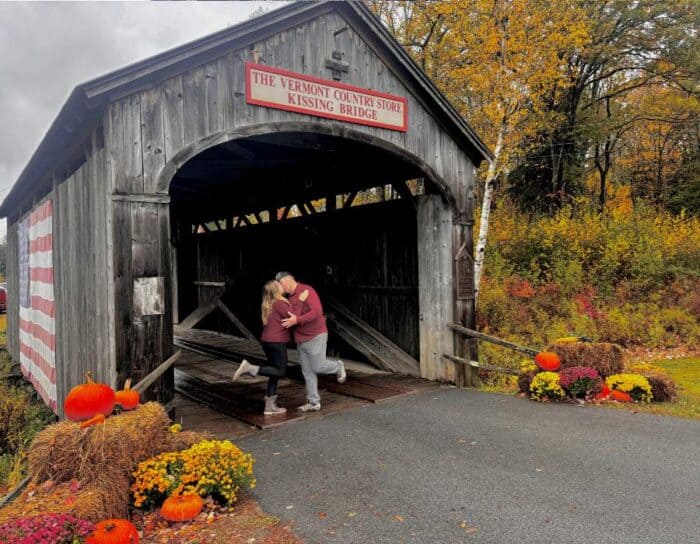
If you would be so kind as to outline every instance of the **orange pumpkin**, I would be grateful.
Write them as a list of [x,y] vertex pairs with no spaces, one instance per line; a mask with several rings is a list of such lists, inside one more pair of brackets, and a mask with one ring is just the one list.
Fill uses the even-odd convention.
[[191,495],[177,495],[169,497],[165,500],[160,510],[161,516],[169,521],[180,522],[192,520],[199,515],[203,507],[203,501],[199,495],[189,494]]
[[89,419],[99,413],[107,416],[111,414],[114,408],[115,402],[115,394],[112,388],[105,384],[95,383],[91,376],[90,371],[86,375],[86,383],[73,387],[68,394],[64,403],[64,410],[67,418],[74,421],[80,421]]
[[605,400],[609,398],[611,394],[611,391],[607,384],[603,384],[602,388],[600,392],[594,395],[593,399],[596,400]]
[[632,402],[632,398],[628,393],[623,391],[613,390],[610,395],[613,400],[620,402]]
[[97,414],[91,418],[80,423],[80,428],[85,428],[89,427],[93,425],[104,424],[106,417],[102,414]]
[[131,389],[131,379],[127,379],[124,386],[124,389],[116,392],[115,395],[115,402],[121,406],[123,410],[131,410],[137,407],[140,402],[140,395],[138,391]]
[[123,519],[109,519],[99,522],[96,526],[92,535],[86,539],[86,544],[139,544],[139,536],[136,528],[130,521]]
[[555,371],[559,369],[561,365],[560,357],[555,353],[551,352],[539,352],[535,357],[535,361],[540,369],[544,371]]

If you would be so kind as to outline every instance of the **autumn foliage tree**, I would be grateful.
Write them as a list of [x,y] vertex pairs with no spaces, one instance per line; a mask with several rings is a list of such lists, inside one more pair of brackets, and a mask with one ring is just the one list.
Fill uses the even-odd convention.
[[561,61],[588,40],[586,25],[582,18],[583,12],[569,3],[497,0],[453,0],[448,2],[419,2],[415,3],[375,2],[375,10],[414,55],[419,63],[438,83],[458,109],[492,149],[494,159],[485,167],[480,226],[475,255],[475,285],[478,293],[494,185],[497,179],[510,171],[537,142],[539,134],[560,114],[547,107],[547,101],[567,85],[568,75]]
[[[494,187],[505,188],[524,209],[551,212],[576,201],[592,175],[597,176],[597,198],[599,210],[604,212],[611,179],[622,180],[622,168],[632,149],[640,150],[636,157],[645,164],[625,179],[653,166],[650,154],[640,140],[652,136],[653,131],[674,127],[667,143],[675,149],[662,157],[668,167],[675,152],[682,152],[687,166],[698,157],[692,150],[692,114],[688,111],[683,121],[684,138],[680,138],[674,100],[697,96],[697,4],[672,0],[579,0],[571,2],[547,2],[540,0],[467,0],[402,2],[371,0],[369,5],[493,150],[494,160],[482,168],[480,228],[475,253],[475,285],[478,293]],[[654,101],[640,101],[638,95],[650,90],[669,89],[659,94],[663,99],[676,97],[654,113]],[[692,169],[687,167],[679,174],[692,192]],[[660,175],[668,184],[670,169]],[[637,183],[634,194],[643,186]]]

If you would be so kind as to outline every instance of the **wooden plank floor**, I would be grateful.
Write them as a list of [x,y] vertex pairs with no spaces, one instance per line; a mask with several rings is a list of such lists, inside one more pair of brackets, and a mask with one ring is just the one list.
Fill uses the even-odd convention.
[[[174,342],[180,347],[188,348],[213,357],[220,357],[223,352],[228,352],[236,363],[242,356],[252,362],[262,362],[266,360],[261,345],[246,338],[200,329],[185,329],[175,326],[174,331]],[[385,373],[364,362],[344,359],[346,368],[368,374],[385,374]],[[291,365],[299,364],[299,357],[296,349],[290,348],[288,352],[288,360]]]
[[[240,428],[231,427],[234,435],[248,429],[262,429],[345,410],[375,402],[382,402],[390,399],[412,394],[422,389],[440,387],[435,383],[424,380],[373,371],[369,373],[352,370],[352,366],[347,364],[348,378],[344,384],[337,383],[335,376],[319,376],[319,388],[322,399],[322,413],[301,414],[295,408],[305,402],[305,390],[300,367],[292,362],[288,368],[287,377],[278,383],[278,404],[287,407],[287,413],[279,416],[263,416],[263,406],[267,378],[245,376],[235,383],[231,381],[242,355],[256,363],[264,360],[262,349],[255,343],[245,339],[208,331],[195,330],[184,331],[176,329],[178,343],[182,349],[182,355],[175,366],[175,385],[182,413],[194,420],[201,419],[201,410],[215,410],[219,417],[235,418],[244,427]],[[217,433],[227,426],[208,424],[203,427],[215,427]],[[356,368],[367,369],[368,365],[358,362]],[[291,354],[298,361],[296,351],[290,349]],[[188,412],[196,412],[192,417]]]

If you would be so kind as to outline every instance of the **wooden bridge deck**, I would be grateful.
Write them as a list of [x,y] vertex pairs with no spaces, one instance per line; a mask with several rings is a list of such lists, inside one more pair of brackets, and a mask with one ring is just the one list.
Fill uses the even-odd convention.
[[[204,330],[176,330],[175,342],[183,352],[175,367],[175,386],[179,396],[176,405],[176,417],[192,420],[188,426],[208,430],[217,434],[229,432],[236,436],[256,428],[263,429],[290,422],[337,412],[414,393],[419,390],[437,387],[435,383],[419,379],[380,372],[366,364],[355,361],[345,361],[349,376],[345,384],[338,384],[334,376],[320,376],[319,381],[323,410],[316,414],[301,414],[295,408],[305,402],[305,390],[296,352],[290,348],[290,364],[286,378],[280,381],[278,388],[278,403],[288,408],[287,414],[277,416],[264,416],[262,412],[267,378],[243,376],[239,382],[233,383],[231,379],[240,359],[244,357],[254,362],[264,361],[264,355],[259,345],[246,339]],[[215,425],[210,421],[212,413],[200,410],[202,405],[221,414],[232,417],[243,423],[243,427],[232,425],[228,427],[218,420]],[[191,412],[198,410],[200,415],[192,417]]]

